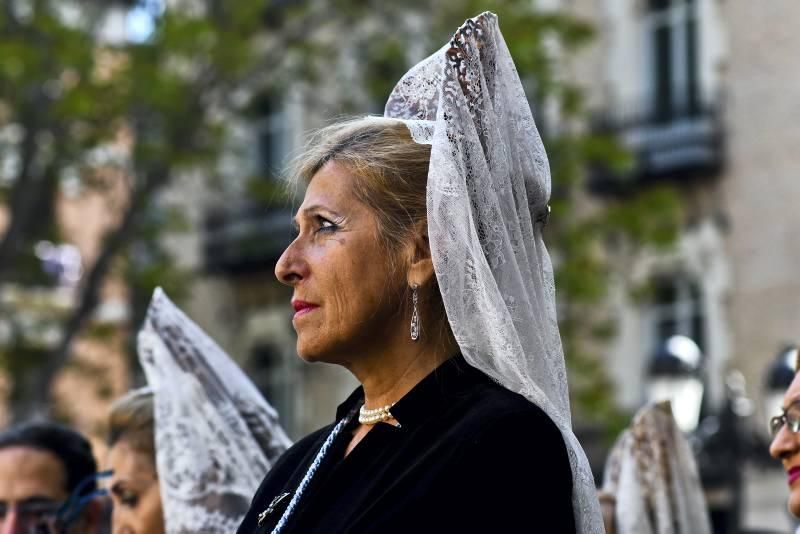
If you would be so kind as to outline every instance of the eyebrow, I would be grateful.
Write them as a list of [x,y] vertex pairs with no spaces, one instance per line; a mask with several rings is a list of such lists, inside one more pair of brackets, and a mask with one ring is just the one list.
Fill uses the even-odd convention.
[[35,495],[24,499],[19,502],[29,504],[44,504],[55,503],[59,500],[46,496]]
[[799,393],[790,398],[790,399],[787,405],[781,407],[783,411],[785,411],[794,404],[798,402],[800,402],[800,393]]
[[333,217],[340,218],[343,216],[331,208],[319,204],[315,204],[305,208],[297,213],[292,219],[295,226],[298,224],[297,220],[298,216],[302,215],[306,216],[315,212],[324,211],[330,213]]
[[[17,505],[25,506],[29,506],[46,505],[44,506],[60,505],[61,501],[48,496],[36,495],[17,501]],[[0,500],[0,508],[7,508],[10,506],[9,501],[4,500]]]

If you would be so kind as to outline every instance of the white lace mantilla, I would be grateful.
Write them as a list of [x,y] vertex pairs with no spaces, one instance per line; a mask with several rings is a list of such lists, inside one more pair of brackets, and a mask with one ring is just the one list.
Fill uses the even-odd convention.
[[573,504],[578,532],[592,534],[604,532],[593,477],[583,450],[572,431],[566,371],[556,315],[553,271],[541,232],[547,212],[551,186],[548,160],[521,83],[494,14],[488,12],[466,22],[447,45],[409,71],[395,87],[386,105],[385,117],[405,120],[415,141],[432,144],[427,190],[428,231],[434,266],[450,324],[466,360],[510,390],[518,392],[543,409],[559,427],[567,445],[573,474]]
[[603,489],[615,497],[615,524],[617,534],[672,534],[677,533],[712,534],[704,496],[693,454],[687,440],[675,422],[668,403],[644,406],[636,415],[629,429],[622,434],[612,449],[606,465]]
[[145,324],[138,337],[139,358],[154,392],[156,457],[167,534],[208,533],[234,533],[249,506],[256,489],[278,456],[291,444],[278,422],[276,413],[241,370],[206,334],[157,289],[152,299]]

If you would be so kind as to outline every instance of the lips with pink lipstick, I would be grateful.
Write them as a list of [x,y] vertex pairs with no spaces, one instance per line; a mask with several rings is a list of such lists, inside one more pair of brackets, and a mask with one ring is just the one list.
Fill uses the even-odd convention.
[[800,478],[800,466],[796,466],[791,468],[787,471],[788,481],[788,485],[791,486]]
[[293,318],[295,320],[302,316],[307,314],[318,308],[319,306],[315,304],[301,300],[297,299],[292,300],[292,306],[295,311]]

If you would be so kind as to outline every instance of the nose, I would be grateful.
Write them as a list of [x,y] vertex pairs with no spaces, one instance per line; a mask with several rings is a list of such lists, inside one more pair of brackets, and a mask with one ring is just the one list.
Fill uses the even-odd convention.
[[770,444],[769,451],[771,456],[778,460],[782,460],[792,456],[798,452],[798,435],[790,431],[784,423]]
[[112,509],[112,516],[111,520],[112,532],[114,534],[135,534],[135,529],[131,526],[133,522],[131,521],[130,512],[118,506],[114,506]]
[[22,524],[17,515],[15,507],[11,507],[7,512],[4,518],[0,519],[0,534],[23,534]]
[[308,265],[303,256],[301,243],[298,238],[293,241],[284,251],[275,266],[275,274],[277,279],[283,284],[294,287],[299,282],[308,277],[309,271]]
[[113,534],[134,534],[135,531],[130,525],[126,524],[119,525],[116,521],[112,526],[112,530]]

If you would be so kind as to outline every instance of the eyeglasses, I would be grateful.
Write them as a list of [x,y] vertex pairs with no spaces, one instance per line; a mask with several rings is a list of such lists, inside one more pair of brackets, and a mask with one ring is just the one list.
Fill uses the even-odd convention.
[[97,490],[85,495],[80,495],[86,488],[96,480],[111,476],[111,470],[91,475],[79,483],[67,500],[61,501],[39,498],[14,504],[10,506],[6,503],[0,503],[0,528],[5,523],[10,512],[14,511],[19,525],[23,534],[59,534],[65,532],[80,516],[86,505],[98,496],[106,495],[107,491],[103,489]]
[[44,499],[37,499],[9,505],[5,503],[0,503],[0,526],[4,525],[8,519],[8,516],[13,512],[17,518],[17,523],[25,534],[34,534],[54,532],[53,528],[55,524],[58,511],[62,504],[61,502]]
[[93,474],[81,481],[65,502],[57,510],[55,522],[56,532],[66,532],[67,528],[79,518],[87,504],[97,497],[108,495],[107,489],[98,489],[86,495],[80,495],[84,490],[96,481],[111,477],[113,472],[109,470]]
[[792,433],[796,433],[800,432],[800,399],[791,403],[788,408],[784,409],[782,414],[769,419],[769,428],[771,436],[774,438],[785,424]]

